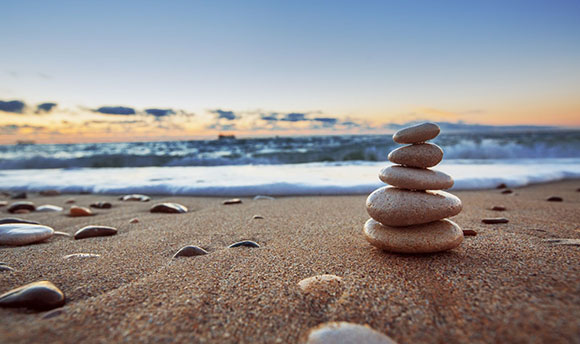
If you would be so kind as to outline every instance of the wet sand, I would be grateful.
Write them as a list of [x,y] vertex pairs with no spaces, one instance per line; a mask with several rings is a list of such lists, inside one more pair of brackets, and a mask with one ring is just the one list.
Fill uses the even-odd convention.
[[[279,197],[272,201],[243,198],[243,204],[222,205],[223,198],[177,197],[153,197],[152,202],[121,202],[113,195],[64,195],[52,197],[29,196],[37,205],[50,204],[65,206],[65,200],[74,196],[77,205],[86,206],[95,201],[112,201],[113,209],[96,210],[97,216],[72,218],[60,213],[34,213],[15,216],[38,221],[70,235],[85,225],[107,225],[119,228],[116,236],[78,240],[57,235],[45,243],[19,247],[0,247],[0,260],[13,267],[16,272],[0,272],[0,293],[36,280],[50,280],[67,295],[67,304],[55,313],[30,311],[23,309],[0,309],[0,343],[212,342],[229,343],[296,343],[310,328],[327,321],[346,321],[368,325],[401,343],[527,342],[580,343],[580,247],[559,245],[544,240],[554,238],[580,238],[580,179],[515,189],[515,194],[504,195],[498,190],[452,192],[463,200],[464,211],[452,219],[464,229],[475,230],[478,236],[467,236],[460,247],[449,252],[431,255],[401,255],[385,253],[370,246],[362,236],[362,226],[368,218],[364,207],[366,196],[300,197]],[[342,276],[345,288],[341,296],[325,302],[302,294],[297,284],[301,279],[321,274]],[[178,202],[190,208],[188,214],[152,214],[147,211],[154,204],[163,201]],[[209,251],[209,255],[171,259],[178,249],[188,244],[197,245]],[[243,239],[255,240],[261,248],[226,248],[232,243]],[[508,217],[509,224],[482,225],[482,217]],[[66,259],[62,256],[75,253],[96,253],[100,258]],[[562,196],[564,202],[546,202],[548,196]],[[507,206],[507,212],[487,210],[496,205]],[[5,208],[0,208],[1,217],[14,217]],[[255,215],[262,215],[265,219],[251,219]],[[128,223],[137,216],[139,223]]]

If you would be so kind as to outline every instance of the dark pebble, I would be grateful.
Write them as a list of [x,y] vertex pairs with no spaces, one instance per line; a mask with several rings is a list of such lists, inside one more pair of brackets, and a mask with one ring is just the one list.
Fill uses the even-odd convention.
[[15,202],[10,205],[7,210],[11,213],[15,213],[20,210],[22,210],[35,211],[36,207],[35,207],[34,203],[26,201],[18,201],[20,202]]
[[27,194],[24,192],[20,192],[22,193],[17,193],[12,195],[11,198],[12,199],[27,199]]
[[182,257],[189,257],[203,255],[208,254],[208,252],[202,248],[201,248],[197,246],[189,245],[184,247],[183,247],[177,251],[173,257],[173,258]]
[[504,218],[484,218],[483,220],[482,218],[482,223],[489,224],[495,224],[508,223],[509,221],[508,219]]
[[264,217],[260,215],[255,215],[254,214],[253,219],[264,219]]
[[491,209],[491,210],[496,211],[505,211],[506,209],[506,207],[502,206],[493,206]]
[[242,241],[234,243],[228,246],[228,248],[243,247],[259,248],[260,246],[259,244],[253,241],[245,240],[247,241]]
[[476,236],[477,234],[477,232],[473,230],[463,230],[464,237],[465,236]]
[[508,186],[504,183],[499,184],[496,188],[499,189],[506,189],[507,187]]
[[0,307],[24,307],[36,310],[47,310],[63,306],[65,303],[65,296],[63,292],[58,289],[55,285],[48,281],[39,281],[22,286],[0,295]]
[[26,224],[39,224],[39,223],[35,221],[31,221],[19,218],[2,218],[4,219],[0,219],[0,224],[23,223]]
[[237,199],[232,199],[223,201],[224,206],[225,205],[238,204],[242,203],[242,201],[243,200],[235,198]]
[[106,226],[87,226],[80,229],[75,233],[74,238],[76,240],[93,237],[105,236],[109,236],[117,234],[117,229],[112,227]]
[[0,272],[9,271],[13,271],[15,270],[11,267],[7,265],[1,264],[0,265]]
[[151,213],[185,213],[188,211],[187,207],[177,203],[161,203],[153,206],[150,210]]
[[514,191],[510,189],[506,189],[502,191],[501,194],[512,194],[513,192]]
[[577,187],[576,192],[580,192],[580,188],[578,188]]
[[563,200],[563,198],[558,196],[552,196],[548,198],[547,197],[546,201],[553,202],[562,202]]
[[71,199],[67,199],[65,202],[65,204],[73,204],[77,201],[73,198],[69,198]]
[[108,209],[112,208],[112,204],[109,202],[103,201],[99,201],[101,202],[96,202],[91,204],[90,207],[100,209]]

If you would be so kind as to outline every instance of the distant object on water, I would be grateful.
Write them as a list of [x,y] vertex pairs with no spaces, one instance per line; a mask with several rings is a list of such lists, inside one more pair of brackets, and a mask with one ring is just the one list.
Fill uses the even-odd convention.
[[218,136],[218,140],[236,140],[236,139],[235,135],[231,134],[219,134]]
[[33,145],[37,143],[33,140],[17,140],[16,143],[18,145]]

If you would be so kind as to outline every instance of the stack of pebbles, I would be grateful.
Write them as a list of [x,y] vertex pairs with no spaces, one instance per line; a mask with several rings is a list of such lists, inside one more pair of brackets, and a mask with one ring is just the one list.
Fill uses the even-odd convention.
[[429,169],[439,163],[443,157],[443,150],[436,145],[424,142],[436,137],[441,130],[435,123],[424,123],[399,130],[392,136],[395,142],[409,145],[396,149],[389,154],[388,159],[398,165],[387,167],[381,170],[379,176],[380,180],[393,186],[381,187],[369,195],[366,204],[367,211],[371,217],[364,225],[364,235],[371,244],[386,251],[400,253],[433,253],[453,249],[463,241],[463,232],[459,226],[446,218],[456,215],[462,210],[462,203],[458,197],[443,191],[433,191],[451,188],[454,182],[450,176],[442,172]]

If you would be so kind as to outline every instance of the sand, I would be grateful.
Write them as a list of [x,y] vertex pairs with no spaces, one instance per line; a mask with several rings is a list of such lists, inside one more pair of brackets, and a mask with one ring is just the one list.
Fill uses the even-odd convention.
[[[402,255],[385,253],[370,246],[363,238],[362,228],[368,217],[364,208],[366,196],[302,197],[280,197],[273,201],[242,198],[243,204],[222,205],[223,198],[166,197],[154,196],[152,202],[119,202],[114,195],[74,195],[77,205],[86,206],[95,201],[112,201],[113,209],[97,211],[94,217],[71,218],[59,213],[34,213],[17,216],[34,220],[71,234],[85,225],[107,225],[119,228],[116,236],[77,240],[59,235],[44,243],[20,247],[0,247],[0,260],[15,268],[17,272],[0,272],[0,293],[36,280],[49,280],[66,293],[68,303],[55,313],[29,311],[24,309],[0,309],[0,343],[214,342],[227,343],[295,343],[311,328],[325,321],[346,321],[368,325],[401,343],[528,342],[568,343],[580,341],[580,247],[557,245],[543,240],[553,238],[580,238],[580,180],[573,180],[516,189],[514,194],[504,195],[497,190],[452,192],[463,200],[464,211],[452,219],[463,228],[477,231],[477,236],[468,236],[460,247],[449,252],[431,255]],[[302,294],[297,284],[301,279],[320,274],[333,274],[343,278],[344,294],[325,303]],[[151,214],[147,210],[158,201],[179,202],[191,210],[186,214]],[[171,259],[178,248],[191,244],[209,250],[209,255]],[[71,195],[51,197],[28,197],[38,205],[48,203],[62,206]],[[262,248],[226,248],[229,244],[244,239],[255,240]],[[486,225],[481,223],[482,217],[508,217],[508,224]],[[65,255],[82,252],[101,254],[99,258],[79,258],[63,259]],[[546,202],[546,198],[555,195],[563,197],[565,202]],[[496,212],[487,209],[495,205],[505,205],[508,211]],[[3,207],[1,217],[10,216]],[[251,219],[255,215],[262,215],[265,219]],[[137,216],[139,223],[128,223]]]

